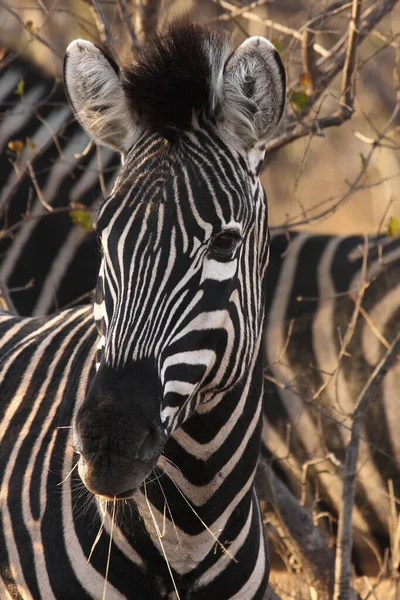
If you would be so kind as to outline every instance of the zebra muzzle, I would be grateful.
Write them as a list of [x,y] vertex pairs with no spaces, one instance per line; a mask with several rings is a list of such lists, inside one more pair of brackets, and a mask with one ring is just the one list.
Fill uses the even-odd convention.
[[77,451],[81,454],[78,470],[81,478],[86,487],[94,494],[110,498],[128,498],[138,489],[154,468],[165,446],[166,436],[160,425],[154,424],[150,427],[136,425],[135,429],[129,438],[127,434],[127,427],[122,428],[124,432],[119,439],[115,433],[96,438],[83,432],[82,424],[78,421],[76,425],[77,434],[75,443]]

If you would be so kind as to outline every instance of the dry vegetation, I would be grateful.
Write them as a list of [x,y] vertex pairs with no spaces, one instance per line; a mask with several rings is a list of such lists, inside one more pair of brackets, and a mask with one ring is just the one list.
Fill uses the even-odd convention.
[[[102,45],[117,61],[126,47],[138,48],[163,21],[178,12],[189,10],[203,20],[220,23],[231,32],[237,43],[249,35],[267,35],[281,52],[288,73],[288,98],[286,112],[279,130],[267,145],[266,163],[269,167],[262,177],[269,195],[272,224],[289,229],[296,227],[338,233],[387,231],[391,235],[396,235],[400,216],[399,180],[400,14],[396,0],[341,0],[331,3],[324,0],[258,0],[253,2],[213,0],[195,2],[163,0],[0,0],[0,44],[32,57],[55,75],[60,75],[63,50],[70,40],[80,35]],[[392,343],[356,401],[349,423],[350,436],[345,459],[342,512],[339,517],[336,551],[315,526],[316,518],[291,496],[265,463],[262,467],[261,484],[267,529],[276,554],[281,557],[280,569],[273,571],[271,597],[312,599],[330,597],[337,599],[356,598],[399,598],[397,573],[400,560],[400,524],[397,499],[391,491],[391,547],[381,563],[381,573],[374,580],[364,577],[353,581],[351,554],[352,536],[351,519],[357,468],[358,448],[363,420],[373,390],[400,349],[399,334]],[[361,307],[364,288],[361,283],[354,310],[337,361],[338,370],[352,336]]]

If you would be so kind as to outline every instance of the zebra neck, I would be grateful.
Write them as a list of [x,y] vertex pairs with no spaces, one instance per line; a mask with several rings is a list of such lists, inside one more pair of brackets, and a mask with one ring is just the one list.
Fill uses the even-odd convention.
[[[195,580],[197,566],[207,558],[211,565],[227,560],[232,560],[237,550],[251,533],[253,539],[260,540],[260,549],[264,547],[264,535],[258,504],[253,485],[260,445],[262,416],[263,368],[261,351],[259,351],[251,372],[242,383],[224,394],[220,402],[209,411],[191,416],[189,426],[180,429],[168,443],[164,457],[155,473],[137,494],[135,501],[148,536],[161,555],[165,552],[173,569],[183,577],[192,573]],[[246,543],[245,553],[254,551]]]
[[172,480],[190,503],[207,518],[217,503],[223,511],[238,489],[243,491],[251,489],[259,453],[262,421],[263,375],[263,354],[259,336],[251,364],[241,381],[232,388],[219,394],[217,398],[202,406],[186,423],[173,434],[167,445],[161,465],[168,478]]

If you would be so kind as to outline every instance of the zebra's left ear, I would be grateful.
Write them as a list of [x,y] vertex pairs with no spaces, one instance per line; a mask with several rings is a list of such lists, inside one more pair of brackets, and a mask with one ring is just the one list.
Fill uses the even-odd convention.
[[70,43],[66,51],[64,62],[64,78],[67,95],[72,108],[77,119],[83,127],[97,142],[109,146],[123,154],[132,146],[140,133],[139,123],[128,102],[123,87],[118,66],[102,50],[86,40],[79,39]]
[[279,123],[284,109],[286,85],[285,72],[280,56],[272,44],[266,39],[262,37],[251,37],[241,44],[228,60],[223,73],[220,91],[220,112],[218,118],[220,130],[227,142],[248,151],[258,144],[263,143],[271,134]]

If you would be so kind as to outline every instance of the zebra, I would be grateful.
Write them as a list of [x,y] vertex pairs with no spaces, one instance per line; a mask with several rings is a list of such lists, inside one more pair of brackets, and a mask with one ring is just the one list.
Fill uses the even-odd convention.
[[180,598],[263,599],[268,585],[269,565],[265,535],[254,484],[262,427],[264,283],[269,251],[268,215],[265,194],[258,179],[265,141],[281,120],[285,95],[285,73],[275,46],[262,37],[249,38],[232,52],[225,34],[195,23],[176,21],[148,45],[120,72],[100,49],[80,39],[67,47],[64,70],[67,93],[77,119],[96,140],[121,152],[123,165],[112,192],[99,208],[95,225],[103,249],[93,308],[79,307],[49,317],[27,318],[3,313],[0,320],[1,450],[1,596],[44,598]]
[[[120,159],[112,149],[94,145],[75,119],[67,101],[61,81],[46,76],[31,63],[9,53],[0,64],[0,228],[0,282],[10,289],[10,297],[18,314],[41,316],[67,305],[94,288],[100,260],[96,237],[90,230],[90,216],[85,211],[92,213],[111,187],[119,170]],[[73,224],[71,214],[76,217],[79,213],[70,213],[74,209],[88,216],[86,227]]]
[[[7,140],[18,138],[26,140],[29,133],[36,142],[32,159],[37,165],[42,153],[46,151],[46,165],[49,165],[49,145],[52,141],[48,128],[36,117],[36,112],[32,112],[33,106],[39,104],[41,116],[44,109],[49,110],[43,116],[50,114],[53,124],[55,117],[55,109],[65,111],[68,117],[60,128],[59,141],[61,145],[75,136],[66,133],[72,130],[72,114],[65,104],[65,96],[53,80],[46,78],[29,64],[17,59],[11,65],[4,73],[0,80],[0,93],[4,110],[3,117],[3,126],[2,149],[3,155]],[[324,319],[314,320],[317,300],[321,301],[321,291],[325,284],[316,285],[314,271],[307,271],[307,276],[289,275],[290,269],[286,266],[289,261],[279,258],[286,247],[286,237],[277,235],[272,237],[267,299],[267,312],[272,301],[276,309],[282,296],[282,287],[285,280],[287,286],[293,281],[291,291],[291,300],[287,308],[287,327],[293,315],[297,318],[289,349],[294,348],[291,359],[293,371],[299,372],[299,365],[303,373],[302,378],[302,387],[314,385],[321,377],[320,371],[311,371],[308,365],[304,369],[304,364],[297,358],[295,348],[302,348],[299,341],[300,333],[300,323],[305,323],[312,319],[313,337],[322,340],[326,339],[323,332]],[[369,498],[366,490],[371,489],[371,485],[368,481],[363,485],[360,481],[360,489],[357,500],[356,522],[358,534],[356,538],[359,560],[365,563],[366,547],[363,539],[373,540],[375,548],[383,549],[388,546],[388,534],[387,523],[382,521],[382,515],[387,514],[387,486],[385,482],[390,479],[396,482],[396,472],[386,468],[392,464],[397,452],[395,437],[391,431],[389,436],[383,431],[370,426],[369,438],[375,451],[373,458],[382,477],[374,477],[375,484],[373,488],[375,498]],[[293,476],[293,471],[299,473],[304,462],[309,460],[312,453],[304,449],[304,445],[301,441],[302,435],[307,441],[307,434],[303,432],[299,439],[294,437],[297,427],[296,420],[285,406],[289,400],[293,411],[293,403],[303,406],[298,398],[289,391],[282,391],[281,387],[268,379],[265,407],[266,419],[265,417],[263,440],[270,440],[264,444],[264,451],[271,457],[276,450],[279,456],[284,456],[287,451],[285,430],[288,422],[292,422],[292,447],[291,466],[283,469],[285,478],[290,477],[290,483],[299,495],[301,486],[298,475]],[[78,294],[72,285],[79,284],[78,290],[83,293],[89,291],[93,286],[94,279],[91,273],[95,271],[96,250],[94,236],[85,236],[85,243],[78,246],[78,254],[70,265],[68,272],[68,281],[63,277],[64,285],[57,290],[57,295],[62,304],[71,300]],[[335,247],[338,243],[339,253],[331,259],[341,281],[334,287],[341,293],[347,292],[350,279],[354,274],[353,269],[359,264],[352,261],[350,265],[347,256],[342,250],[349,245],[354,248],[363,243],[360,238],[351,236],[347,238],[319,237],[308,236],[306,246],[298,238],[299,250],[309,249],[312,264],[317,268],[316,257],[324,254],[325,246],[328,242]],[[16,196],[21,198],[21,189],[26,190],[22,194],[28,197],[28,175],[20,179],[15,178],[15,171],[8,159],[3,163],[0,178],[5,182],[9,178],[14,184],[8,188],[7,202],[4,201],[3,206],[9,202],[12,190],[20,192]],[[37,253],[27,252],[27,255],[35,256],[35,264],[30,263],[26,268],[24,261],[26,255],[22,253],[26,247],[21,245],[21,254],[13,254],[18,257],[20,273],[25,276],[26,270],[30,273],[32,268],[51,257],[39,246],[40,262]],[[394,412],[396,405],[396,396],[390,391],[394,386],[386,383],[394,376],[390,373],[381,390],[382,399],[381,410]],[[70,199],[88,204],[92,197],[91,183],[87,179],[87,188],[74,185],[70,194]],[[374,295],[382,302],[391,289],[382,284],[382,277],[368,289],[367,298],[374,289]],[[324,501],[336,515],[338,508],[338,491],[340,487],[340,480],[336,477],[336,487],[328,486],[330,492],[336,491],[333,499],[324,494]],[[343,310],[344,305],[351,303],[348,297],[337,303],[336,312],[344,330],[350,309]],[[332,470],[336,465],[330,461],[343,452],[343,437],[336,432],[334,436],[336,448],[327,462]],[[74,170],[83,175],[86,157],[79,152],[75,156],[75,150],[80,150],[76,146],[69,149],[69,155],[80,165]],[[24,301],[23,305],[18,301],[18,307],[24,314],[34,310],[34,306],[26,304],[30,290],[22,294],[17,292],[13,297]],[[275,319],[269,319],[266,326],[265,339],[270,339],[276,329],[274,325]],[[26,90],[21,101],[14,92],[20,80],[25,82]],[[46,172],[47,180],[57,181],[57,177],[51,177],[49,170],[40,165],[40,169],[36,169],[40,177]],[[314,364],[323,360],[321,351],[315,343],[312,351],[316,358]],[[384,280],[387,280],[387,271],[395,273],[395,255],[386,266],[386,274]],[[395,415],[388,419],[378,419],[381,424],[387,423],[388,430],[396,422]],[[10,118],[10,112],[16,116],[24,115],[23,123],[14,118],[11,125],[5,120]],[[54,223],[55,215],[42,220],[42,225]],[[312,297],[316,299],[299,303],[296,296]],[[390,245],[384,244],[386,254],[389,255],[389,250],[396,247],[396,240]],[[57,196],[57,204],[68,205],[69,199],[64,196],[62,200]],[[376,349],[373,359],[366,354],[366,363],[372,364],[377,357]],[[17,216],[25,212],[25,206],[13,209]],[[63,227],[71,227],[70,218],[62,218]],[[82,138],[85,146],[89,139],[84,133],[77,132]],[[63,228],[60,235],[57,221],[57,239],[64,238]],[[37,141],[47,134],[46,143],[39,145]],[[377,449],[381,446],[383,441],[386,445],[386,449],[379,453]],[[64,192],[66,188],[64,183],[58,186],[59,192]],[[281,270],[285,272],[280,279],[280,284],[278,289],[278,274]],[[270,359],[266,362],[272,364],[275,360],[270,350]],[[270,423],[279,422],[278,432]],[[317,455],[321,458],[322,448],[317,446]],[[308,473],[315,476],[315,470],[310,466]],[[37,285],[32,293],[39,292],[41,286]],[[104,147],[103,153],[109,152],[110,160],[113,154]],[[299,313],[306,312],[308,316],[299,318]],[[393,292],[394,310],[398,309]],[[38,243],[33,243],[28,248],[37,248]],[[290,232],[290,237],[296,239],[297,234]],[[368,475],[365,467],[360,476]],[[86,190],[84,195],[80,196],[79,189]],[[296,246],[291,246],[291,253],[296,252]],[[28,147],[24,150],[25,156],[29,156]],[[371,240],[372,251],[374,251],[375,241]],[[52,190],[44,183],[42,189]],[[83,230],[79,229],[74,232],[83,235]],[[51,309],[54,305],[48,304],[44,308]],[[4,165],[12,168],[6,173]],[[351,384],[355,392],[360,388]],[[326,471],[326,465],[321,461],[322,468]],[[334,323],[333,317],[325,323]],[[302,339],[310,339],[310,335],[305,335]],[[311,420],[315,431],[315,418]],[[272,369],[282,370],[281,365]],[[20,239],[18,232],[16,238],[18,244]],[[15,284],[27,281],[19,279]],[[54,254],[64,255],[57,250]],[[100,192],[94,192],[96,199]],[[310,264],[310,257],[304,264]],[[17,166],[22,157],[18,156]],[[56,287],[56,283],[53,279],[52,286]],[[39,277],[35,277],[35,281],[40,282]],[[64,292],[70,294],[65,299]],[[43,285],[49,291],[49,285]],[[278,377],[278,384],[283,381]],[[286,287],[286,293],[290,292],[288,287]],[[12,201],[15,207],[15,196]],[[70,129],[65,128],[67,122]],[[274,414],[270,414],[273,406]],[[34,92],[34,97],[28,95]],[[77,131],[76,124],[73,132]],[[303,353],[299,358],[304,359]],[[340,275],[344,271],[347,275]],[[270,400],[274,396],[274,403]],[[332,433],[333,424],[329,432]],[[378,464],[380,457],[382,464]],[[48,263],[50,272],[51,263]],[[89,173],[93,168],[88,168]],[[82,268],[82,263],[87,268]],[[63,174],[69,176],[69,172]],[[32,233],[36,235],[34,228]],[[266,448],[272,448],[271,452]],[[282,475],[282,469],[278,472]],[[52,295],[46,297],[51,299]],[[112,164],[117,164],[115,160]],[[3,201],[5,196],[3,191]],[[43,209],[43,214],[47,214]]]
[[[351,416],[357,396],[400,328],[400,236],[391,240],[387,235],[364,236],[334,236],[282,231],[272,233],[270,258],[267,281],[265,333],[265,390],[262,452],[298,498],[309,506],[314,506],[314,515],[330,513],[334,521],[340,511],[344,453],[350,437]],[[376,574],[379,570],[384,552],[391,547],[391,535],[388,515],[392,514],[389,494],[392,485],[392,500],[400,495],[400,450],[397,426],[399,418],[398,393],[400,382],[400,366],[398,361],[390,370],[377,390],[366,418],[360,448],[355,509],[353,515],[355,561],[362,574]],[[361,284],[364,254],[367,258],[365,278],[369,283],[363,297],[359,316],[340,369],[324,389],[336,367],[341,344],[355,309],[355,297]],[[321,524],[327,523],[322,516]]]

